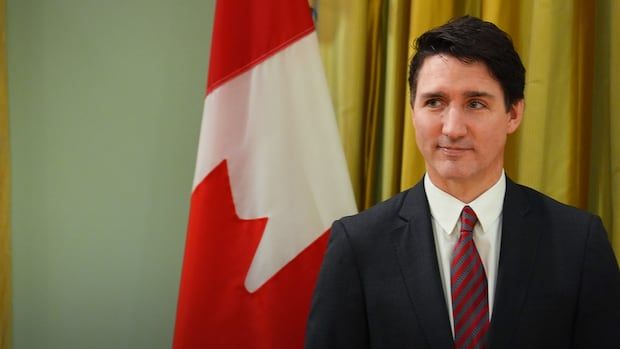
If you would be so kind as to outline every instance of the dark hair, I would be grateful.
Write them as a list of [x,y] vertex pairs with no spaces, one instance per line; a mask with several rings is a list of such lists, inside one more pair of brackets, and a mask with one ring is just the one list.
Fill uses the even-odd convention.
[[464,16],[452,20],[441,26],[430,30],[421,35],[415,42],[416,53],[410,62],[408,79],[411,92],[410,98],[413,105],[416,92],[418,75],[424,61],[428,57],[439,54],[444,54],[452,56],[466,63],[481,62],[485,64],[494,78],[500,83],[504,96],[507,111],[512,105],[524,98],[525,69],[518,54],[515,50],[510,36],[492,23],[470,16]]

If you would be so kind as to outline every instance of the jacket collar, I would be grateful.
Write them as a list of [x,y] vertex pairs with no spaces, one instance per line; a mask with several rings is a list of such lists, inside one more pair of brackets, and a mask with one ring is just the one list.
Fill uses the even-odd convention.
[[410,299],[417,317],[429,343],[430,347],[447,348],[453,347],[452,333],[446,304],[442,287],[431,222],[429,207],[422,180],[408,191],[399,212],[400,217],[408,223],[401,228],[393,231],[391,236]]
[[501,246],[493,314],[490,326],[489,337],[490,347],[507,347],[518,323],[525,299],[534,265],[541,228],[541,221],[534,218],[530,211],[530,205],[524,189],[510,180],[507,180],[506,193],[503,208],[503,213]]

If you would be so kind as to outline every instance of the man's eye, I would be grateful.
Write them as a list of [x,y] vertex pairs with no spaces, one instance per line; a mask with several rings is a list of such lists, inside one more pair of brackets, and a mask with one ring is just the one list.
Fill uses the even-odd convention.
[[486,107],[485,104],[484,104],[480,101],[474,100],[476,101],[473,101],[469,102],[469,108],[474,109],[481,109]]
[[425,102],[425,106],[431,107],[432,108],[436,108],[440,106],[441,105],[441,101],[438,99],[430,99]]

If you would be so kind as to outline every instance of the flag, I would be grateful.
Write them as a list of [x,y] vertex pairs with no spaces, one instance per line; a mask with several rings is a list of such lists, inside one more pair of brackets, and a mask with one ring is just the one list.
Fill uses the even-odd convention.
[[209,71],[191,203],[173,344],[174,349],[191,348],[301,348],[312,294],[326,245],[329,226],[334,219],[356,212],[354,198],[320,59],[318,44],[307,0],[223,0],[216,3]]

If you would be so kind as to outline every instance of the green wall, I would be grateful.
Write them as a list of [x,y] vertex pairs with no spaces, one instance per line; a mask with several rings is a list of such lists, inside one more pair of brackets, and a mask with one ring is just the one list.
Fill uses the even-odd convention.
[[213,0],[7,0],[10,123],[12,164],[13,316],[14,349],[41,348],[169,348],[171,344],[189,201],[202,108],[213,12]]

